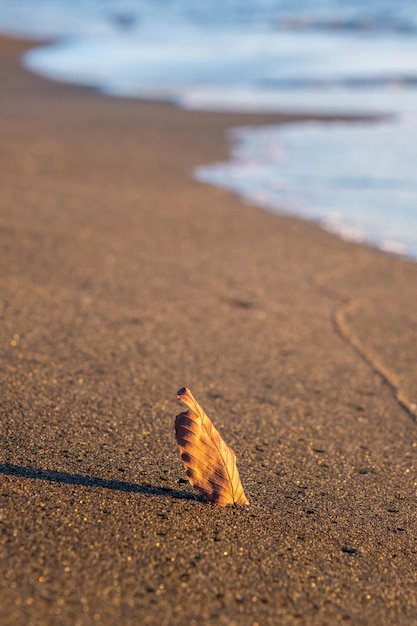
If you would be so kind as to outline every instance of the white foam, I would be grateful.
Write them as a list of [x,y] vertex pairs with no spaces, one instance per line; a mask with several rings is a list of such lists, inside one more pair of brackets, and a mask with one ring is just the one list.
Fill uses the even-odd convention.
[[[192,109],[232,110],[361,113],[407,112],[417,110],[417,92],[406,82],[407,76],[415,74],[417,66],[417,47],[406,40],[389,36],[373,40],[353,36],[341,38],[332,34],[325,37],[315,33],[302,38],[296,33],[280,33],[251,29],[242,32],[234,29],[206,30],[185,25],[169,31],[144,26],[128,34],[107,29],[100,21],[94,30],[86,36],[72,36],[48,46],[34,49],[26,53],[24,62],[29,69],[51,78],[95,86],[108,93],[132,97],[163,97]],[[352,78],[362,85],[353,89],[349,82]],[[382,89],[375,80],[386,81]]]
[[417,178],[415,174],[415,153],[417,142],[417,123],[412,124],[409,117],[406,124],[399,118],[388,123],[330,123],[306,122],[285,126],[235,129],[230,135],[233,145],[231,162],[196,168],[195,175],[198,180],[230,189],[250,201],[271,211],[288,212],[316,221],[328,230],[350,240],[369,242],[388,251],[417,257]]

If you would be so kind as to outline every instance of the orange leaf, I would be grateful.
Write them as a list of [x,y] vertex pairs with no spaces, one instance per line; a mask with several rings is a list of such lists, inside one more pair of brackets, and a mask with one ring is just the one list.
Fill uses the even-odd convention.
[[175,420],[176,439],[181,451],[181,456],[189,482],[207,500],[224,507],[229,504],[248,504],[240,479],[236,463],[236,458],[231,448],[225,443],[207,415],[195,399],[189,389],[183,388],[178,391],[177,397],[189,407],[188,411],[179,414]]

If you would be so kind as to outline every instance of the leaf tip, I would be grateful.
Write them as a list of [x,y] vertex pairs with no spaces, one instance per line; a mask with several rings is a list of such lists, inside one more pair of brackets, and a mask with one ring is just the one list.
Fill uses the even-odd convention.
[[177,393],[177,398],[186,404],[190,410],[198,414],[202,411],[200,406],[199,406],[189,388],[185,387],[179,389]]
[[188,391],[186,387],[183,387],[177,391],[177,398],[180,399],[185,395],[187,394],[187,390]]

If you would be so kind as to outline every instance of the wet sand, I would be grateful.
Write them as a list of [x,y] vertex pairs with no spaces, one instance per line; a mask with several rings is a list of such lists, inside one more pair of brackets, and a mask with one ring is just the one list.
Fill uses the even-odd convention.
[[[230,193],[192,181],[192,167],[228,157],[225,129],[240,124],[271,122],[275,117],[185,112],[168,105],[102,97],[90,90],[50,82],[22,71],[17,58],[28,44],[0,39],[0,167],[1,175],[0,212],[1,415],[0,428],[0,624],[13,626],[69,624],[186,625],[417,625],[417,358],[417,264],[359,245],[343,242],[305,221],[271,214],[244,204]],[[174,435],[174,416],[182,410],[175,391],[187,384],[236,454],[249,506],[223,509],[200,501],[186,482]]]

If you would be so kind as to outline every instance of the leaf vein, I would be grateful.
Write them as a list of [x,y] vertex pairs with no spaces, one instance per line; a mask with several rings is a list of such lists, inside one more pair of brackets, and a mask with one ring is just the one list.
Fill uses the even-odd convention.
[[[199,458],[187,451],[185,452],[195,461],[199,463],[211,471],[213,474],[218,476],[227,482],[228,482],[228,478],[223,474],[220,473],[212,468],[208,465],[206,464]],[[209,457],[209,458],[213,458],[213,460],[217,460],[213,457]]]

